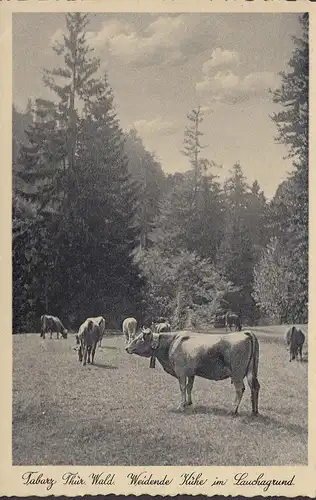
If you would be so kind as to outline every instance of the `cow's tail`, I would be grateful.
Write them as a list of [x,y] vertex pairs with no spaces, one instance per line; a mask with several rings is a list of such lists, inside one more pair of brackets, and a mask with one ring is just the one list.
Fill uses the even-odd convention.
[[251,344],[251,354],[250,354],[248,363],[245,375],[247,375],[251,369],[252,375],[252,388],[255,390],[258,371],[259,357],[259,343],[257,338],[255,334],[252,332],[246,331],[245,335],[250,338]]

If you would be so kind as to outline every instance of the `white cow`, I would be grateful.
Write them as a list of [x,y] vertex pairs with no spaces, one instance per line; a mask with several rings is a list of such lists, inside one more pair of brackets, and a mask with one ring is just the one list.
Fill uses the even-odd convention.
[[125,337],[125,344],[129,343],[135,338],[137,330],[137,322],[135,318],[131,317],[124,319],[122,327],[123,331],[123,333]]
[[92,319],[95,321],[96,321],[100,328],[100,334],[99,343],[99,347],[101,347],[102,340],[105,333],[105,327],[106,325],[104,317],[100,316],[99,317],[91,318]]
[[86,362],[90,363],[90,354],[91,356],[91,364],[93,364],[97,345],[100,339],[101,329],[98,321],[96,319],[98,318],[88,318],[80,325],[78,333],[76,336],[76,340],[79,347],[78,352],[78,356],[79,362],[83,361],[83,365],[86,365]]

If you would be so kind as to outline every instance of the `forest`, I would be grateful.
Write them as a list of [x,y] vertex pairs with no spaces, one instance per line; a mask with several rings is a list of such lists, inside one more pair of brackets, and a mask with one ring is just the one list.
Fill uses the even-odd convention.
[[109,328],[120,328],[124,317],[135,316],[140,324],[149,324],[157,318],[168,318],[174,328],[205,328],[228,310],[241,315],[243,325],[297,323],[306,323],[308,318],[308,78],[309,74],[308,13],[300,17],[301,37],[293,37],[293,51],[279,88],[269,93],[277,111],[270,117],[275,125],[275,140],[286,145],[294,167],[278,187],[272,199],[267,199],[258,182],[248,183],[241,164],[236,160],[223,184],[218,180],[219,165],[203,155],[203,144],[208,141],[208,132],[203,125],[203,108],[188,109],[187,125],[183,131],[182,153],[188,158],[188,172],[165,175],[162,165],[153,152],[147,150],[137,130],[122,130],[115,105],[115,90],[110,87],[107,73],[100,70],[100,60],[94,56],[86,37],[89,15],[80,13],[67,13],[64,39],[52,49],[59,55],[60,66],[44,72],[43,84],[55,94],[53,102],[38,98],[29,102],[26,111],[19,111],[13,106],[12,134],[13,162],[12,225],[13,333],[38,331],[40,315],[47,313],[60,317],[67,328],[76,329],[87,317],[103,315]]

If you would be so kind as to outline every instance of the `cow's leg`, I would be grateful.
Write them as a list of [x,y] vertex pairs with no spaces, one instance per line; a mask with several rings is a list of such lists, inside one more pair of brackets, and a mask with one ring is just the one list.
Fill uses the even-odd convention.
[[252,412],[253,416],[258,414],[258,401],[260,386],[259,382],[257,378],[252,372],[248,372],[247,376],[247,380],[249,387],[251,391]]
[[296,352],[295,348],[292,348],[292,358],[290,359],[295,360],[296,358]]
[[91,362],[90,355],[91,357],[91,346],[92,345],[88,346],[87,350],[88,356],[88,358],[87,361],[89,365]]
[[188,398],[187,403],[188,405],[192,405],[192,399],[191,395],[194,382],[194,376],[190,376],[188,377],[187,390],[187,396]]
[[52,339],[52,331],[50,329],[50,339]]
[[243,381],[233,381],[236,392],[235,401],[234,399],[233,408],[233,414],[236,415],[238,414],[238,410],[245,388]]
[[300,346],[299,348],[300,360],[302,361],[303,360],[302,355],[302,350],[303,346]]
[[59,332],[57,330],[57,339],[59,339]]
[[179,406],[179,410],[184,410],[184,409],[186,405],[186,377],[184,376],[180,376],[179,378],[179,382],[181,394],[181,402]]
[[80,344],[78,351],[78,356],[79,362],[82,362],[83,354],[83,350],[81,345]]
[[92,347],[92,353],[91,358],[92,356],[91,363],[94,364],[94,360],[96,348],[96,345],[98,344],[94,343],[94,345]]
[[88,348],[86,344],[84,347],[83,358],[83,365],[86,365],[87,359]]

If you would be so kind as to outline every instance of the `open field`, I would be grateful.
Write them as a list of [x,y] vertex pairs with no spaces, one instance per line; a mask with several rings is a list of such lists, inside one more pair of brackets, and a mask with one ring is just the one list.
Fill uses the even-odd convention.
[[[158,361],[154,370],[149,368],[149,360],[125,353],[123,336],[104,337],[102,349],[97,349],[94,366],[81,366],[78,361],[74,335],[69,335],[68,340],[40,339],[39,334],[13,335],[13,465],[216,465],[220,466],[247,465],[307,465],[307,412],[308,396],[307,373],[307,347],[304,348],[304,362],[288,362],[289,357],[283,342],[284,326],[254,328],[260,343],[259,379],[261,386],[258,417],[251,417],[250,391],[247,384],[237,419],[227,415],[234,397],[234,390],[229,381],[213,382],[196,377],[193,392],[193,406],[182,413],[176,410],[180,397],[178,381],[164,372]],[[301,328],[307,333],[307,324]]]

